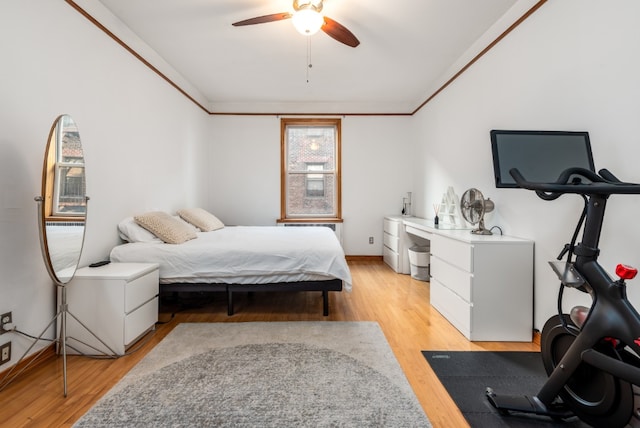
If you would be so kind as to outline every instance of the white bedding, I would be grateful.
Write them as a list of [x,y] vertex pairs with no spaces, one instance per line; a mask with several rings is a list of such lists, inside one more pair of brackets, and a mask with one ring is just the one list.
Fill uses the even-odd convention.
[[68,279],[59,277],[61,276],[72,275],[78,263],[80,257],[83,244],[84,232],[84,226],[72,225],[62,223],[51,225],[46,225],[46,235],[50,258],[53,269],[60,279]]
[[343,251],[333,231],[324,227],[288,227],[233,226],[209,232],[199,232],[197,238],[181,244],[166,244],[158,241],[129,243],[117,246],[111,252],[110,259],[115,262],[148,262],[159,263],[160,283],[213,283],[236,284],[257,284],[314,280],[341,279],[345,290],[350,291],[352,280]]

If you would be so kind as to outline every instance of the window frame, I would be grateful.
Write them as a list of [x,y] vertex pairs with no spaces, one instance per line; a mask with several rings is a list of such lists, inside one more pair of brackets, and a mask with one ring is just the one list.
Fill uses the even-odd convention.
[[53,222],[58,221],[84,221],[84,215],[86,215],[86,198],[83,212],[65,212],[59,210],[63,174],[62,171],[66,168],[76,168],[82,170],[82,181],[81,185],[84,186],[85,164],[83,155],[81,162],[64,162],[62,145],[66,127],[64,123],[60,122],[57,127],[55,123],[50,134],[50,139],[47,149],[47,156],[45,160],[45,172],[43,179],[46,184],[44,199],[45,199],[45,220]]
[[[278,223],[295,222],[342,222],[342,195],[341,176],[342,172],[341,163],[342,156],[341,151],[341,119],[337,118],[281,118],[281,215]],[[323,126],[328,126],[335,127],[336,132],[335,139],[335,170],[331,172],[313,171],[313,174],[323,174],[327,176],[333,176],[335,183],[335,205],[333,214],[325,215],[292,215],[287,213],[287,205],[288,183],[287,178],[289,174],[287,158],[288,149],[287,134],[287,126],[293,126],[297,127],[304,126],[314,127]]]

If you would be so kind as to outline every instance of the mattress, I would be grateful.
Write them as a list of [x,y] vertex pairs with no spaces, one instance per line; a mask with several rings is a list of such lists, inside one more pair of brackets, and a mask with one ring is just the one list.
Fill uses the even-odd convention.
[[167,244],[160,241],[128,243],[114,247],[109,258],[115,262],[144,262],[159,263],[160,283],[197,283],[252,284],[336,279],[341,279],[345,290],[350,291],[352,280],[343,250],[333,231],[324,227],[291,228],[272,226],[232,226],[210,232],[197,232],[197,238],[181,244]]
[[82,248],[84,236],[84,225],[80,226],[76,224],[60,223],[59,224],[49,225],[46,226],[46,235],[52,267],[57,274],[63,274],[64,270],[71,276],[79,260]]

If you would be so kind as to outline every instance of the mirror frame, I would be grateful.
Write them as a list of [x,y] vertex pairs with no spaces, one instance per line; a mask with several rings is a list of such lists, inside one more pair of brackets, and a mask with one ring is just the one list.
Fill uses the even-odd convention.
[[[64,118],[69,118],[75,125],[75,122],[71,116],[67,114],[62,114],[55,119],[50,129],[47,141],[42,171],[41,196],[34,198],[38,203],[38,221],[41,249],[46,268],[49,275],[53,281],[58,286],[63,286],[72,280],[78,267],[83,249],[86,230],[86,221],[89,197],[86,196],[86,188],[83,196],[85,203],[85,211],[83,215],[75,215],[65,216],[53,215],[53,205],[55,180],[56,176],[57,148],[57,134]],[[47,221],[56,221],[79,222],[84,223],[77,257],[74,264],[69,267],[70,271],[70,276],[60,277],[60,272],[56,272],[52,262],[50,242],[47,232]],[[84,152],[81,147],[83,159],[84,157]]]

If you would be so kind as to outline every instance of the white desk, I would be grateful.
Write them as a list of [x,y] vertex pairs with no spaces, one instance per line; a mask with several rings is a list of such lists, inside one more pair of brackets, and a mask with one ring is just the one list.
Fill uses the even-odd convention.
[[430,303],[471,341],[531,341],[533,329],[533,241],[500,235],[474,235],[468,230],[456,230],[434,227],[431,220],[413,218],[404,220],[405,229],[408,234],[430,240],[431,262]]

